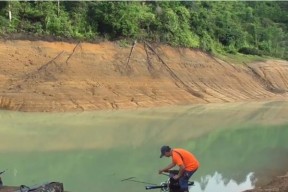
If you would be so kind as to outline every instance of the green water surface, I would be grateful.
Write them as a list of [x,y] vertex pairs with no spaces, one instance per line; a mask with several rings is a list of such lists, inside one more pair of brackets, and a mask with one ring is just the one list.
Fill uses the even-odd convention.
[[255,182],[259,184],[268,182],[273,176],[280,175],[288,171],[288,117],[288,102],[280,102],[219,104],[198,105],[179,107],[170,107],[155,109],[148,109],[70,113],[26,113],[6,111],[0,111],[0,171],[7,169],[2,178],[5,184],[18,186],[22,184],[29,185],[41,184],[50,181],[59,181],[64,183],[64,188],[72,192],[103,192],[107,191],[128,192],[144,192],[146,184],[121,180],[130,177],[135,177],[134,180],[158,184],[166,180],[166,176],[158,174],[158,170],[170,163],[170,159],[166,158],[159,159],[160,148],[163,144],[186,149],[194,153],[201,163],[201,167],[192,178],[197,184],[190,190],[194,192],[240,191],[254,187]]

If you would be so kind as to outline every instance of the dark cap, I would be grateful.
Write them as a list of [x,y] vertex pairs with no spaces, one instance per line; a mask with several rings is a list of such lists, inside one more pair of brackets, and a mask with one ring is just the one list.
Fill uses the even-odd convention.
[[168,146],[162,146],[161,149],[161,153],[160,158],[162,158],[165,154],[165,153],[170,151],[172,149]]

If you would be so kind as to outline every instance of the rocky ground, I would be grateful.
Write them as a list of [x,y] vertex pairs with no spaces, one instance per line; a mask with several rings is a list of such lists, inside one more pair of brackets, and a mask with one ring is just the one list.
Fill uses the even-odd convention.
[[273,179],[272,181],[265,185],[254,188],[256,189],[244,191],[247,192],[288,192],[288,172],[287,174],[283,176],[279,176]]

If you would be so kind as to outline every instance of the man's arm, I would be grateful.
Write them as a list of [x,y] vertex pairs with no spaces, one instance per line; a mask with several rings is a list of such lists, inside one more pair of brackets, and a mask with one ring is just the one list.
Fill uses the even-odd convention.
[[166,167],[163,169],[159,170],[159,174],[164,173],[162,172],[167,172],[167,171],[172,168],[177,164],[174,163],[169,164],[167,167]]
[[185,170],[185,168],[183,164],[179,166],[179,172],[177,176],[176,174],[173,178],[177,180],[178,179],[182,176]]

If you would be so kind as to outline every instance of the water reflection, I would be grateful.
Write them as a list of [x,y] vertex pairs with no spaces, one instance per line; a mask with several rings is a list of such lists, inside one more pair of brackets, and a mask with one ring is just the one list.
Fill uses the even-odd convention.
[[[137,183],[120,182],[125,178],[131,177],[152,183],[158,184],[167,178],[157,174],[158,169],[169,163],[171,159],[159,159],[159,149],[161,145],[168,144],[173,147],[183,147],[193,152],[201,162],[201,167],[193,177],[197,184],[193,189],[207,192],[224,191],[234,187],[233,191],[251,188],[253,184],[251,173],[260,181],[265,181],[288,170],[288,137],[288,102],[270,102],[268,103],[244,103],[200,105],[181,107],[153,109],[76,113],[23,113],[4,111],[0,111],[0,169],[8,168],[3,179],[8,185],[18,185],[22,184],[31,185],[53,181],[62,181],[66,189],[73,192],[108,191],[126,192],[145,191],[144,185]],[[221,190],[213,190],[221,186]]]
[[191,191],[196,192],[240,192],[248,189],[252,189],[254,188],[255,178],[253,173],[249,173],[246,177],[244,181],[239,183],[232,179],[225,179],[220,173],[216,172],[212,175],[208,175],[204,177],[201,177],[200,182],[196,182],[194,187],[191,188]]

